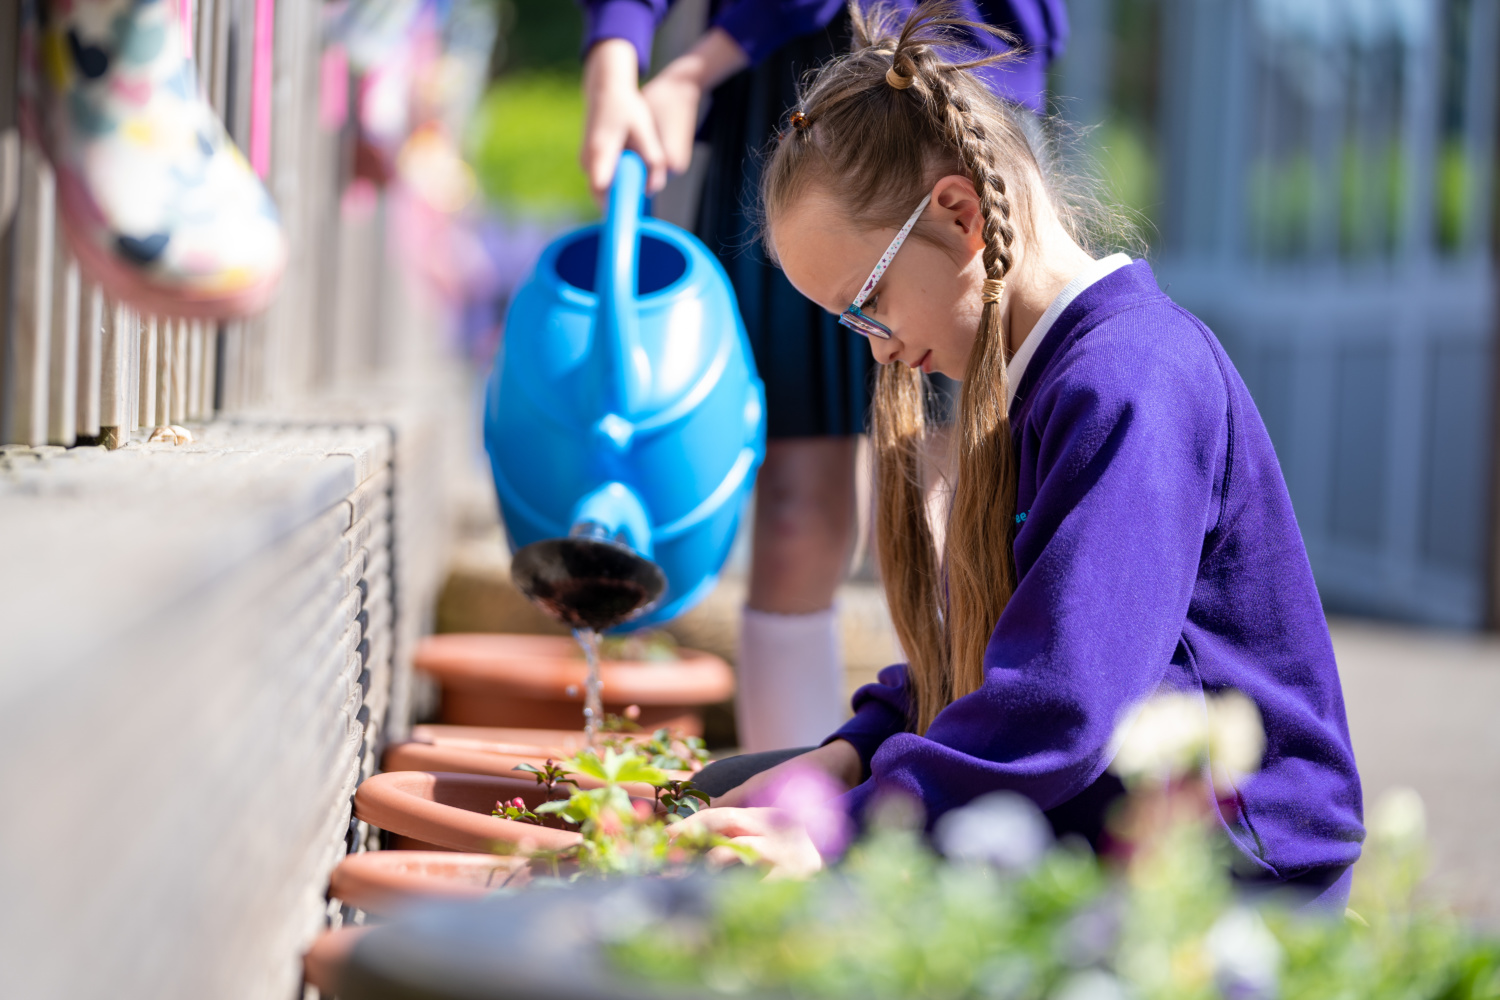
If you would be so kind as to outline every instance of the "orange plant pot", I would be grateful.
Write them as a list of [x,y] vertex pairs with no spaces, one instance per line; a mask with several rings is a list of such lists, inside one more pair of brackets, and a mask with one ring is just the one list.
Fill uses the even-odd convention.
[[[506,741],[486,742],[470,736],[457,743],[413,741],[391,745],[385,751],[382,764],[385,771],[435,771],[487,775],[534,780],[530,773],[514,770],[522,763],[540,767],[549,759],[560,760],[573,754],[557,752],[560,748],[541,746],[530,747]],[[679,780],[691,780],[693,771],[667,771],[668,775]],[[582,787],[592,787],[598,783],[585,777],[576,778]],[[633,794],[648,796],[652,793],[644,786],[630,789]],[[430,735],[433,729],[448,729],[447,727],[417,727]],[[462,727],[466,733],[484,732],[476,727]],[[516,730],[501,730],[507,735],[514,734]]]
[[[416,653],[415,665],[438,680],[442,688],[442,722],[456,725],[581,730],[586,668],[580,647],[568,637],[476,633],[434,635],[423,640]],[[606,661],[600,665],[605,712],[621,714],[631,705],[640,707],[639,724],[648,730],[666,726],[695,736],[702,733],[701,707],[725,701],[734,693],[734,677],[727,663],[711,653],[682,649],[676,662]]]
[[347,966],[355,946],[361,937],[374,928],[367,926],[353,926],[327,930],[318,937],[303,957],[304,980],[317,988],[322,996],[336,997],[341,990],[343,971]]
[[465,899],[483,896],[503,886],[516,887],[529,881],[529,871],[525,859],[513,856],[399,850],[365,852],[346,856],[335,868],[330,879],[329,894],[351,906],[377,916],[390,916],[412,904],[437,899]]
[[373,775],[361,784],[355,794],[355,816],[392,835],[392,846],[401,849],[491,853],[497,845],[530,845],[536,849],[561,850],[580,842],[577,832],[503,819],[491,815],[497,801],[519,797],[533,810],[545,801],[545,792],[534,780],[470,774],[398,771]]

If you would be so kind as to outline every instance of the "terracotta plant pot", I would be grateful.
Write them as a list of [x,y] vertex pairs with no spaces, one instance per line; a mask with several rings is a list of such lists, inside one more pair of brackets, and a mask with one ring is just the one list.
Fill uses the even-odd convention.
[[329,890],[331,895],[356,908],[377,916],[390,916],[411,904],[438,899],[461,899],[478,898],[504,886],[516,887],[530,880],[526,860],[514,856],[397,850],[364,852],[346,856],[332,872]]
[[510,753],[527,756],[539,754],[557,759],[571,756],[586,746],[586,737],[580,725],[571,729],[539,729],[438,724],[423,724],[412,727],[411,742]]
[[[412,741],[390,746],[385,750],[382,766],[388,772],[412,770],[478,774],[534,780],[528,773],[515,771],[517,765],[524,763],[540,766],[548,759],[559,760],[570,756],[584,745],[583,734],[538,730],[538,743],[531,745],[514,741],[525,737],[528,731],[512,729],[487,729],[482,727],[419,726],[414,729]],[[669,775],[680,780],[691,779],[691,771],[670,771]],[[633,794],[649,796],[651,791],[644,786],[632,790]],[[576,749],[567,749],[559,744],[576,743]],[[591,787],[592,782],[582,778],[583,787]],[[483,738],[487,734],[498,738],[487,740]]]
[[497,801],[521,797],[530,809],[545,802],[545,791],[532,780],[468,774],[401,771],[373,775],[361,784],[355,794],[355,816],[390,834],[393,848],[488,853],[497,844],[531,844],[540,849],[562,849],[579,842],[579,835],[572,831],[502,819],[491,815]]
[[349,926],[326,931],[318,937],[303,958],[304,980],[317,988],[322,996],[332,998],[340,994],[344,971],[347,967],[356,943],[373,928],[368,926]]
[[[415,665],[435,677],[442,686],[442,721],[456,725],[543,728],[565,730],[581,729],[586,668],[580,647],[567,637],[495,634],[445,634],[425,638],[416,653]],[[704,652],[681,649],[677,661],[605,661],[601,666],[605,712],[621,714],[631,705],[640,707],[639,723],[646,731],[665,726],[694,736],[702,733],[701,707],[725,701],[734,693],[733,673],[723,659]]]

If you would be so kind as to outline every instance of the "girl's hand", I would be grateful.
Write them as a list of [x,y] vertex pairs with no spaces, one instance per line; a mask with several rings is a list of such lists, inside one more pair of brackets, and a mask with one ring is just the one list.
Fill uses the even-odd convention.
[[852,744],[839,739],[762,772],[713,800],[712,805],[716,808],[725,807],[738,808],[763,797],[768,790],[780,784],[787,773],[800,769],[812,768],[822,772],[832,779],[835,785],[845,792],[859,783],[863,775],[863,764]]
[[[766,878],[807,878],[823,868],[822,857],[804,829],[779,810],[770,808],[709,808],[671,825],[675,835],[690,830],[712,833],[731,839],[735,844],[753,849],[770,868]],[[710,850],[706,858],[711,864],[725,866],[742,861],[742,857],[729,847],[721,846]]]
[[648,170],[647,191],[653,194],[661,190],[667,180],[667,167],[652,110],[639,90],[637,54],[633,44],[623,39],[604,39],[592,47],[586,58],[583,77],[583,89],[587,112],[580,161],[595,200],[604,206],[622,150],[631,148],[641,156]]
[[707,32],[691,50],[671,62],[641,90],[654,117],[667,168],[671,173],[680,174],[687,170],[691,162],[702,95],[749,64],[745,53],[727,32],[715,27]]

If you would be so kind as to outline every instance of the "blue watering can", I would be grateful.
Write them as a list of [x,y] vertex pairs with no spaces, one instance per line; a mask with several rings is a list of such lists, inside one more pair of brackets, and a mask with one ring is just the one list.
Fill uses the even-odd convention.
[[509,306],[503,343],[486,390],[485,436],[504,522],[515,556],[512,576],[528,596],[573,627],[607,628],[628,620],[633,628],[666,622],[692,607],[712,589],[728,553],[765,448],[764,394],[729,281],[721,265],[691,233],[643,215],[647,169],[637,154],[626,152],[618,166],[604,222],[575,230],[550,244]]

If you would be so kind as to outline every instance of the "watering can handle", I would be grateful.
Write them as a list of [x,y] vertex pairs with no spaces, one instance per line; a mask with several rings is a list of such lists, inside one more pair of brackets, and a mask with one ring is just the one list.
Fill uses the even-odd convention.
[[640,344],[638,311],[635,302],[641,217],[646,191],[647,170],[639,154],[626,150],[617,165],[599,243],[596,284],[598,308],[591,354],[592,366],[599,375],[604,400],[610,411],[629,417],[640,411],[650,386],[650,362]]

